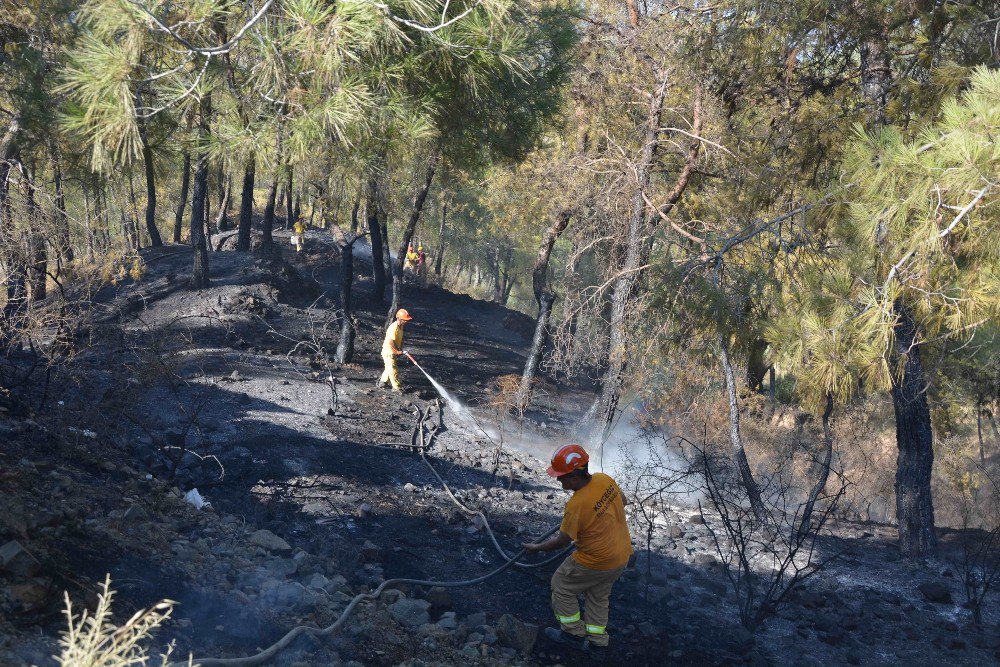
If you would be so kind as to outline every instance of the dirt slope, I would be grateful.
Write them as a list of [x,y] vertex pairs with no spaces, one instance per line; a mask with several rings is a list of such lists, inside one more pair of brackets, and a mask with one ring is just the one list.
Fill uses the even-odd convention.
[[[188,249],[174,246],[146,256],[148,271],[141,281],[98,294],[93,326],[81,336],[83,351],[43,389],[11,402],[0,416],[0,487],[8,507],[0,518],[0,545],[15,541],[37,564],[0,580],[0,665],[53,664],[61,589],[80,602],[92,601],[94,585],[110,572],[117,593],[120,617],[167,596],[181,603],[157,640],[198,656],[246,656],[300,623],[329,624],[352,596],[394,576],[450,580],[479,576],[503,563],[479,524],[450,501],[424,461],[406,445],[418,415],[438,397],[414,367],[403,366],[409,392],[402,397],[374,388],[385,305],[371,303],[364,263],[358,261],[356,363],[341,368],[327,363],[336,341],[337,258],[325,235],[310,231],[309,252],[272,262],[233,252],[212,253],[212,287],[192,293],[183,284],[190,257]],[[819,577],[755,639],[739,628],[725,578],[716,563],[708,532],[690,507],[669,511],[667,526],[614,590],[611,626],[614,646],[602,657],[568,654],[540,639],[527,651],[532,627],[550,624],[547,579],[555,565],[535,570],[511,570],[474,589],[392,591],[376,604],[365,604],[343,632],[326,640],[299,640],[275,660],[283,665],[385,664],[832,664],[979,664],[1000,658],[995,609],[985,630],[969,628],[964,610],[951,603],[930,603],[916,587],[920,583],[942,584],[956,601],[961,594],[942,563],[899,564],[886,527],[844,525],[829,549],[846,552],[846,559]],[[443,290],[407,285],[402,302],[414,316],[405,347],[466,404],[481,404],[498,376],[519,372],[533,325],[527,316]],[[558,523],[565,497],[544,475],[544,463],[523,453],[505,453],[499,477],[492,474],[495,444],[483,431],[487,410],[464,422],[445,409],[445,426],[427,458],[468,505],[484,510],[506,550]],[[552,386],[531,424],[555,444],[568,437],[591,397],[577,387]],[[181,496],[195,487],[212,505],[198,511]]]

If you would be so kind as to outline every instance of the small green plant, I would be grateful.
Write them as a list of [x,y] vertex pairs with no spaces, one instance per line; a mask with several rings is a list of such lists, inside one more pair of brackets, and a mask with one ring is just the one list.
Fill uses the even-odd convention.
[[[85,609],[78,618],[74,613],[69,595],[65,594],[66,615],[68,628],[59,641],[62,651],[56,659],[62,667],[124,667],[149,664],[149,657],[143,644],[150,639],[154,630],[160,626],[169,618],[176,603],[170,600],[163,600],[149,609],[138,611],[122,625],[116,626],[112,621],[112,603],[114,594],[109,575],[103,583],[97,606],[92,615]],[[161,654],[161,665],[167,665],[173,648],[172,642],[165,654]],[[190,657],[187,663],[189,667],[196,667]]]

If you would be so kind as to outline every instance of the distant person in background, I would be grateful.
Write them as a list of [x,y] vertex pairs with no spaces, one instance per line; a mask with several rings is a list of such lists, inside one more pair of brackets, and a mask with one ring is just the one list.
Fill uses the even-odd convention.
[[414,249],[412,245],[409,245],[404,264],[404,270],[411,272],[411,273],[415,271],[418,258],[418,256]]
[[304,247],[304,237],[306,229],[305,224],[300,220],[293,225],[293,241],[296,247],[297,252],[301,252]]
[[[527,543],[522,545],[529,553],[562,549],[573,543],[576,549],[557,569],[551,579],[551,605],[561,628],[545,628],[544,634],[551,640],[585,650],[606,648],[609,642],[607,630],[610,595],[614,584],[625,570],[633,553],[625,512],[626,499],[615,481],[604,473],[588,473],[589,455],[579,444],[570,444],[559,448],[554,454],[547,472],[559,481],[563,489],[574,492],[565,507],[559,532],[541,543]],[[585,603],[582,617],[577,595],[583,595]]]
[[418,248],[417,269],[417,273],[422,283],[426,281],[426,272],[427,266],[426,259],[426,255],[421,244]]
[[395,320],[387,328],[381,352],[384,364],[384,371],[377,382],[377,387],[384,387],[387,382],[391,384],[392,390],[398,393],[402,393],[402,388],[399,378],[397,362],[397,357],[404,353],[403,344],[403,330],[406,323],[412,320],[407,310],[401,308],[397,311]]

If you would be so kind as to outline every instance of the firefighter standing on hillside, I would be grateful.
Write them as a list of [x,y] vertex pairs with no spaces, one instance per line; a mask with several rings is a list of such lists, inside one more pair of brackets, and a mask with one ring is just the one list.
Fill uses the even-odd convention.
[[[559,532],[542,543],[527,543],[523,545],[528,552],[551,551],[563,548],[574,542],[577,550],[564,560],[551,578],[551,604],[561,629],[545,628],[545,634],[552,640],[584,649],[606,647],[610,641],[606,630],[609,614],[609,598],[614,583],[624,571],[633,552],[624,509],[626,501],[616,482],[604,473],[588,473],[589,455],[580,445],[570,444],[559,448],[552,457],[548,474],[558,479],[564,490],[572,491],[573,495],[567,502]],[[582,621],[578,598],[581,593],[585,601]]]
[[397,357],[404,353],[403,348],[403,330],[406,323],[412,320],[407,310],[401,308],[396,313],[396,318],[387,329],[383,343],[381,353],[384,363],[384,371],[377,383],[377,387],[383,387],[387,382],[391,383],[392,390],[398,393],[402,393],[402,387],[399,378],[397,363]]
[[296,252],[301,252],[304,246],[304,241],[306,229],[305,225],[301,220],[294,222],[293,229],[293,241],[296,247]]

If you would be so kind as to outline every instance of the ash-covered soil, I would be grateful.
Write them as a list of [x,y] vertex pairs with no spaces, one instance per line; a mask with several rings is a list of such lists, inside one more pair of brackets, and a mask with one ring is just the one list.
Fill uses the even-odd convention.
[[[507,552],[558,523],[566,496],[544,473],[545,463],[522,451],[504,450],[495,475],[495,438],[479,427],[491,422],[486,402],[497,377],[520,372],[534,324],[527,316],[434,287],[406,286],[402,303],[416,319],[407,329],[405,348],[473,413],[466,421],[445,407],[443,430],[424,460],[408,445],[419,415],[439,397],[413,365],[401,363],[408,392],[401,396],[375,387],[386,304],[372,302],[366,264],[356,259],[355,310],[357,337],[354,363],[342,367],[330,362],[339,334],[339,263],[335,247],[325,234],[311,230],[307,253],[269,260],[234,252],[212,252],[212,287],[195,293],[185,287],[191,252],[177,245],[146,254],[147,273],[140,281],[101,291],[94,300],[91,325],[79,334],[79,352],[39,381],[36,369],[28,392],[0,399],[0,494],[0,545],[14,555],[0,573],[0,665],[54,665],[64,589],[77,605],[93,604],[97,584],[110,572],[119,620],[165,597],[179,602],[172,618],[156,636],[154,650],[176,641],[176,655],[238,657],[267,646],[297,624],[329,625],[353,596],[395,576],[446,581],[475,578],[503,564],[479,521],[453,504],[427,465],[435,466],[465,505],[484,511]],[[983,628],[973,627],[955,570],[946,560],[900,561],[892,527],[841,523],[821,549],[843,556],[809,581],[755,636],[740,628],[732,590],[696,508],[670,507],[647,552],[645,537],[634,533],[639,563],[615,586],[610,627],[612,648],[598,656],[575,653],[548,643],[535,629],[552,623],[547,582],[555,566],[509,570],[475,588],[389,590],[379,601],[363,603],[341,632],[329,638],[301,638],[274,659],[280,665],[557,664],[991,664],[1000,660],[1000,633],[994,596]],[[540,449],[564,443],[594,397],[584,388],[551,381],[527,422]],[[198,510],[183,496],[194,488],[212,505]],[[946,533],[945,549],[966,535]]]

